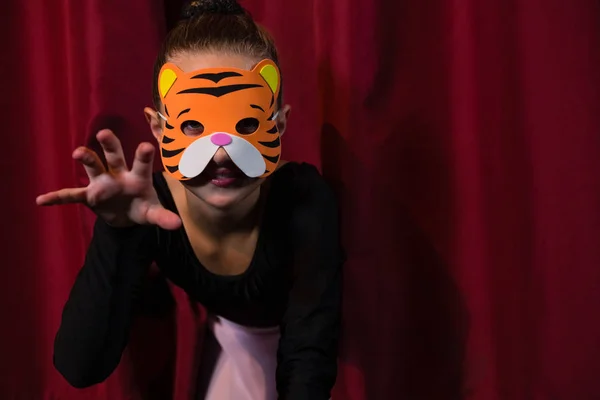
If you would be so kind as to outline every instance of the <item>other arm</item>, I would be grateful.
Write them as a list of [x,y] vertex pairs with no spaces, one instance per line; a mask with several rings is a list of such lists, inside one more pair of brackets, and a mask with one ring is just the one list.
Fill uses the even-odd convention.
[[342,266],[344,259],[339,239],[338,214],[334,195],[319,175],[316,185],[312,187],[293,217],[292,236],[294,252],[293,265],[294,277],[287,308],[281,326],[281,337],[278,354],[277,383],[280,399],[291,400],[328,400],[337,375],[337,350],[341,316]]

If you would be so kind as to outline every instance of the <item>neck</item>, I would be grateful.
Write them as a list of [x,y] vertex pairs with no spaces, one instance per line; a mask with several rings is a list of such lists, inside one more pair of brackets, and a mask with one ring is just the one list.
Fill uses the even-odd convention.
[[217,240],[235,232],[239,232],[250,231],[255,228],[260,212],[260,207],[261,191],[259,187],[239,203],[225,209],[215,207],[207,203],[203,200],[186,190],[187,211],[190,218],[197,227]]

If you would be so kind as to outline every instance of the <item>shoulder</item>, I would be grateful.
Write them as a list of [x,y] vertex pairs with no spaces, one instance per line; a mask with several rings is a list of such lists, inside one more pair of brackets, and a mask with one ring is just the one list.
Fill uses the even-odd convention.
[[335,197],[331,188],[319,171],[316,166],[308,163],[287,162],[273,174],[271,184],[275,190],[283,189],[289,195],[293,196],[293,203],[297,205],[301,205],[305,202],[311,202],[317,200],[324,200],[335,203]]
[[[288,214],[287,239],[291,243],[292,254],[296,254],[297,269],[295,273],[300,274],[311,271],[306,277],[314,277],[317,271],[328,271],[334,275],[345,259],[345,252],[341,244],[340,229],[340,219],[336,197],[331,187],[315,166],[305,163],[288,163],[275,173],[274,178],[282,181],[274,182],[273,189],[279,193],[277,200],[285,203],[276,205],[281,214]],[[287,219],[279,217],[280,213],[275,213],[279,221]]]
[[272,189],[276,194],[278,206],[284,208],[289,212],[292,231],[294,235],[306,236],[311,237],[323,229],[337,229],[338,219],[338,212],[337,201],[333,191],[330,186],[315,166],[307,163],[299,163],[289,162],[273,174],[271,183]]

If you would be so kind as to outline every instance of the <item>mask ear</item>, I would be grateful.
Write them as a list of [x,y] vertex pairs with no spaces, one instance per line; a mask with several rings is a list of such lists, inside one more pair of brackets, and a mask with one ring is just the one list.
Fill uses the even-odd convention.
[[266,59],[258,63],[253,70],[261,75],[264,80],[266,81],[274,95],[277,98],[280,88],[280,81],[281,79],[279,70],[276,64],[272,60]]
[[175,83],[177,79],[182,73],[182,72],[178,67],[171,63],[166,63],[161,69],[158,80],[158,88],[161,100],[165,98],[168,93]]

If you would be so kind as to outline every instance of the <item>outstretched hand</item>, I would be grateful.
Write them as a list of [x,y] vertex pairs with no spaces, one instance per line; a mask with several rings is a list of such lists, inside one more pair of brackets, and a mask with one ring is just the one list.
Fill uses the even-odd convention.
[[45,206],[76,203],[81,203],[87,206],[110,225],[117,227],[124,227],[139,224],[152,224],[168,230],[178,229],[181,225],[181,219],[174,213],[164,208],[161,204],[152,183],[152,170],[155,148],[149,143],[141,143],[137,148],[132,168],[128,169],[119,139],[109,130],[102,130],[97,134],[97,138],[102,147],[109,169],[105,168],[97,154],[93,151],[85,147],[79,147],[73,153],[73,158],[82,163],[90,180],[88,187],[76,188],[66,188],[41,195],[37,197],[36,204]]

